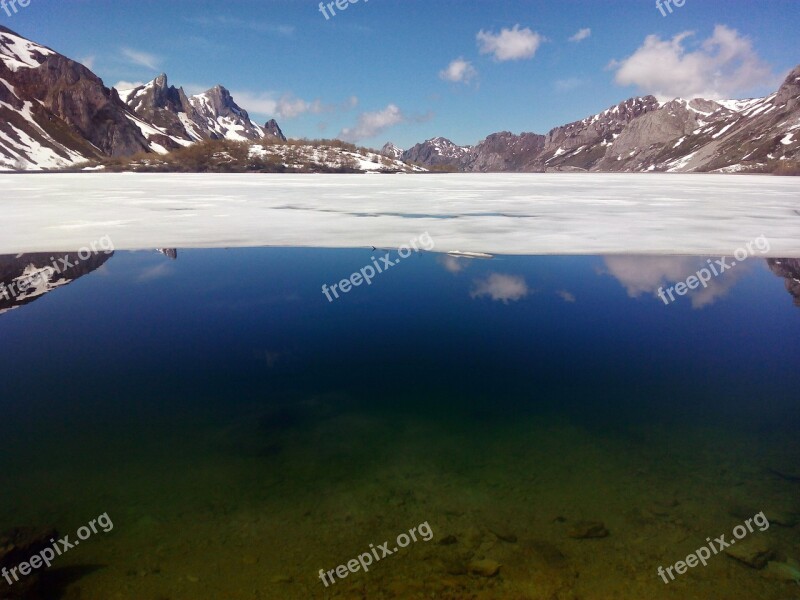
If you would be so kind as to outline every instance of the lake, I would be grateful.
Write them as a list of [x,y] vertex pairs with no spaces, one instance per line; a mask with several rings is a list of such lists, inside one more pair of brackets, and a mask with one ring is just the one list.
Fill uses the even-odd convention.
[[[800,437],[800,343],[800,262],[756,252],[668,303],[657,294],[709,268],[719,256],[576,255],[468,257],[425,251],[360,248],[231,248],[96,252],[86,258],[52,251],[0,257],[0,282],[13,291],[0,300],[2,387],[0,409],[0,532],[17,526],[52,527],[82,543],[57,558],[42,579],[46,597],[123,599],[464,598],[758,598],[782,600],[797,592],[790,571],[800,556]],[[683,574],[659,575],[701,547],[761,514],[770,525],[745,532],[738,558],[721,551]],[[79,534],[98,515],[106,515],[113,529]],[[338,283],[339,298],[323,293]]]

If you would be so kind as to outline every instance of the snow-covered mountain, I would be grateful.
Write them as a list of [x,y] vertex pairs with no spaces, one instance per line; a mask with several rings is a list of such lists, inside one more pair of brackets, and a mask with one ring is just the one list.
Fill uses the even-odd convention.
[[100,79],[85,67],[45,47],[30,41],[0,25],[0,169],[46,169],[72,166],[88,158],[131,154],[150,150],[147,141],[136,126],[130,121],[127,109],[114,92],[105,87]]
[[721,172],[798,170],[800,158],[800,65],[788,75],[777,92],[764,98],[738,100],[676,99],[662,103],[652,96],[632,98],[584,119],[555,128],[545,135],[526,133],[518,135],[507,132],[493,134],[474,146],[458,146],[445,138],[436,138],[417,145],[402,154],[402,159],[433,167],[448,167],[465,172],[516,171],[541,172],[560,171],[659,172]]
[[[646,171],[691,172],[800,172],[800,65],[791,72],[777,92],[764,98],[740,100],[675,99],[664,103],[651,96],[631,98],[590,117],[552,129],[548,134],[499,132],[492,134],[474,146],[460,146],[443,137],[433,138],[404,151],[389,143],[380,152],[393,163],[379,170],[410,170],[401,163],[412,163],[435,169],[471,172]],[[109,89],[86,67],[0,26],[0,170],[35,170],[71,168],[85,161],[100,162],[141,153],[167,153],[210,140],[240,142],[287,141],[279,125],[273,119],[260,126],[235,102],[228,90],[219,85],[192,97],[169,83],[164,73],[147,84],[124,90]],[[316,161],[317,154],[300,153],[295,145],[281,150],[289,157],[298,156],[298,168],[326,168],[348,164],[347,151],[335,144],[321,142],[319,150],[341,155],[334,161]],[[349,157],[361,165],[375,164],[359,150],[360,157]]]
[[446,138],[440,137],[436,137],[416,145],[402,153],[402,159],[406,161],[432,167],[455,165],[461,164],[469,154],[472,149],[468,146],[459,146]]
[[154,145],[156,150],[164,152],[202,140],[215,139],[225,139],[238,141],[255,140],[271,137],[286,140],[277,123],[273,119],[262,127],[253,121],[245,110],[238,106],[227,89],[219,85],[203,93],[188,97],[183,89],[168,85],[167,75],[163,73],[150,82],[132,89],[117,90],[120,97],[139,119],[135,120],[145,137]]
[[219,85],[197,96],[188,97],[181,88],[170,86],[164,73],[146,85],[127,90],[110,89],[86,67],[59,54],[51,49],[31,41],[0,25],[0,170],[34,170],[66,168],[90,160],[152,152],[163,153],[204,140],[223,139],[238,140],[287,139],[274,119],[261,126],[251,120],[247,112],[238,106],[225,88]]
[[394,159],[399,159],[402,157],[404,150],[398,147],[391,142],[387,142],[382,148],[380,152],[382,155]]

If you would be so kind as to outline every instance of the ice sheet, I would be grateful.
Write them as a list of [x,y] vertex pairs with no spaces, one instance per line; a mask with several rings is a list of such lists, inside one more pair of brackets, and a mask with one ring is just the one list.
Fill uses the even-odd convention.
[[77,250],[108,235],[117,249],[267,246],[358,247],[397,248],[427,231],[433,237],[436,251],[463,251],[499,254],[729,254],[762,234],[768,238],[771,248],[764,256],[800,256],[800,178],[759,176],[655,174],[445,174],[423,175],[313,175],[121,174],[87,173],[80,174],[0,175],[0,253]]

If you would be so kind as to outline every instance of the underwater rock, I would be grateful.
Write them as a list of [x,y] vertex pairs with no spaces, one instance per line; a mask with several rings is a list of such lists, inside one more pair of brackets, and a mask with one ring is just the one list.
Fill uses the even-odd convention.
[[795,466],[775,466],[768,468],[768,471],[781,478],[791,482],[800,483],[800,470]]
[[668,500],[656,501],[649,506],[647,510],[654,515],[662,517],[669,516],[674,508],[678,507],[679,503],[676,499],[670,499]]
[[786,562],[780,562],[772,561],[768,562],[766,567],[763,572],[763,576],[767,578],[783,581],[791,581],[796,583],[800,583],[800,563],[789,558]]
[[456,544],[458,540],[457,539],[455,535],[449,534],[441,539],[438,543],[440,545],[451,545]]
[[442,566],[445,572],[451,575],[455,576],[459,576],[467,574],[467,569],[464,565],[464,561],[454,558],[450,558],[442,561]]
[[605,523],[599,522],[581,521],[575,524],[568,532],[569,537],[576,539],[591,539],[608,537],[609,533],[604,524]]
[[774,553],[769,547],[763,538],[752,538],[732,545],[724,550],[727,555],[755,569],[763,569],[774,555]]
[[525,550],[539,562],[552,569],[562,569],[566,567],[568,563],[567,557],[562,552],[556,545],[546,540],[532,540],[525,543]]
[[494,560],[488,559],[484,559],[480,560],[474,560],[469,563],[468,567],[468,571],[473,574],[485,577],[492,577],[498,574],[502,565]]
[[770,510],[765,510],[765,515],[770,524],[775,524],[789,528],[794,527],[800,521],[797,514],[791,512],[776,510]]
[[[59,538],[56,530],[52,528],[19,527],[5,532],[0,533],[0,569],[10,570],[29,560],[32,556],[51,546],[50,539]],[[0,587],[3,600],[16,600],[40,598],[38,591],[39,585],[39,575],[42,569],[32,571],[29,575],[21,577],[19,581],[15,581],[13,586],[8,586],[6,582],[0,579]]]
[[518,540],[517,536],[513,533],[504,529],[492,528],[489,529],[498,539],[504,542],[511,543],[516,543]]
[[[800,517],[795,510],[788,509],[784,506],[768,506],[762,510],[769,523],[791,528],[795,526],[800,521]],[[730,515],[743,520],[750,518],[759,512],[751,505],[741,503],[732,505],[729,511]]]

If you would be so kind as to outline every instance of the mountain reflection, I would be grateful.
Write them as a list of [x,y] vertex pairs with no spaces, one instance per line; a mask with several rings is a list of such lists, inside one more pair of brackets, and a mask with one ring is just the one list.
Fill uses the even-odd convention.
[[[30,303],[58,288],[66,285],[100,268],[114,255],[114,251],[80,252],[46,252],[11,255],[0,255],[0,315]],[[172,260],[177,260],[177,249],[158,249],[157,251]]]
[[59,287],[63,286],[99,268],[113,256],[113,251],[103,252],[80,253],[76,252],[53,252],[12,255],[0,255],[0,314],[30,303]]
[[[704,269],[711,269],[713,264],[723,259],[703,257],[669,256],[619,256],[602,256],[603,266],[597,272],[601,275],[610,275],[620,283],[631,299],[647,296],[666,303],[677,301],[687,302],[695,309],[708,307],[729,294],[732,288],[762,261],[755,257],[743,264],[736,264],[728,268],[680,293],[676,286],[691,281]],[[0,255],[0,315],[27,304],[100,268],[114,255],[114,251],[45,252],[11,255]],[[491,271],[469,277],[466,284],[471,286],[468,294],[474,299],[486,298],[507,304],[517,302],[537,292],[536,278]],[[777,276],[783,278],[787,292],[792,296],[795,306],[800,307],[800,258],[769,258],[764,261],[769,270]],[[457,278],[470,265],[470,261],[441,255],[435,262]],[[152,267],[138,278],[142,281],[162,276],[166,263]],[[154,250],[170,261],[177,260],[178,252],[173,248],[159,248]],[[552,290],[567,303],[574,303],[577,297],[571,292],[560,288]],[[664,293],[672,289],[676,295],[668,302],[664,298]]]
[[796,258],[773,258],[767,259],[767,263],[771,271],[776,275],[785,279],[785,286],[788,292],[794,299],[794,305],[800,307],[800,259]]

